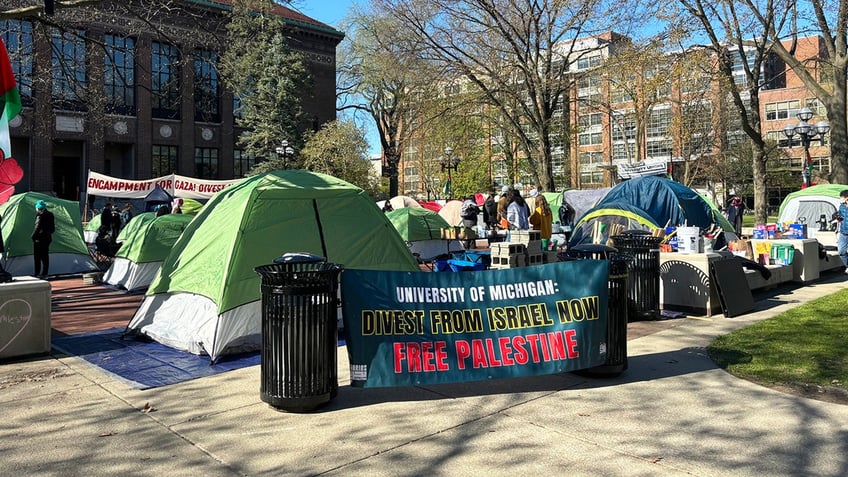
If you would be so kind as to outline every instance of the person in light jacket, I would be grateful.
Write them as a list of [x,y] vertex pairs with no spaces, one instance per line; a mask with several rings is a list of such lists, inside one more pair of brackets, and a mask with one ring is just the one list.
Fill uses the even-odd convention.
[[529,230],[529,216],[530,214],[529,207],[518,189],[513,189],[510,193],[510,201],[507,210],[507,218],[510,230]]

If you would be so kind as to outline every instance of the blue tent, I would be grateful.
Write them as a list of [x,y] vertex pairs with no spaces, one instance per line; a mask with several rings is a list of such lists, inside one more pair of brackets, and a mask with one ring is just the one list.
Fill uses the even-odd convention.
[[626,203],[637,207],[645,211],[653,221],[662,227],[667,224],[671,226],[697,226],[705,229],[712,227],[716,221],[711,207],[696,191],[680,183],[664,178],[652,176],[631,179],[624,182],[611,189],[596,205],[601,206],[610,203]]
[[644,230],[648,231],[658,228],[658,224],[649,217],[647,212],[634,205],[620,203],[608,203],[591,208],[575,224],[573,232],[569,242],[570,246],[594,242],[605,244],[609,238],[609,226],[613,224],[621,225],[622,230]]
[[145,212],[153,212],[158,205],[166,205],[170,207],[173,197],[164,189],[162,187],[157,185],[144,199],[145,207]]
[[[717,225],[726,232],[732,232],[733,228],[702,196],[689,187],[663,177],[647,176],[632,179],[616,185],[592,208],[582,217],[587,217],[593,213],[597,216],[597,210],[611,211],[616,210],[625,211],[630,218],[639,217],[643,228],[649,228],[645,224],[652,223],[661,228],[668,226],[696,226],[705,231],[713,228]],[[590,229],[577,234],[577,229],[570,242],[571,246],[591,239],[594,229]],[[604,223],[619,223],[625,218],[613,219],[614,214],[610,212],[597,219]],[[582,218],[577,221],[575,229],[587,221]]]

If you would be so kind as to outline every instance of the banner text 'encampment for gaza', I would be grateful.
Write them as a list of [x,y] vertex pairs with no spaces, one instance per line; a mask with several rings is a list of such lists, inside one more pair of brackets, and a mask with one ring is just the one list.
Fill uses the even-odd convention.
[[353,385],[369,387],[454,382],[555,373],[597,366],[604,361],[607,306],[607,263],[600,261],[582,261],[497,271],[453,273],[420,273],[347,270],[342,275],[344,318]]

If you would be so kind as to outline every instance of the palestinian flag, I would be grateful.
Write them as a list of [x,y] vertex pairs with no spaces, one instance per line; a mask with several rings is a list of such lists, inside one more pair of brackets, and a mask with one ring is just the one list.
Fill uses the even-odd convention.
[[21,101],[18,89],[5,46],[0,37],[0,203],[6,202],[14,192],[14,185],[23,177],[23,171],[12,156],[9,128],[9,122],[22,111]]

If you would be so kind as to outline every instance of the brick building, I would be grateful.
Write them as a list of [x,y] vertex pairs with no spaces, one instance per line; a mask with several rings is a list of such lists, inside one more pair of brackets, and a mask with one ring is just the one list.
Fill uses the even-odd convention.
[[[552,126],[551,130],[564,132],[563,138],[552,133],[552,172],[557,190],[573,188],[583,189],[609,186],[640,173],[664,174],[672,169],[679,172],[688,164],[692,170],[704,170],[708,163],[722,161],[731,156],[734,145],[750,141],[742,129],[739,114],[729,99],[725,84],[707,71],[715,67],[716,57],[703,50],[669,54],[651,53],[638,55],[649,50],[632,46],[630,38],[611,32],[578,39],[571,42],[568,73],[573,79],[567,98],[568,105],[555,112],[554,119],[563,123]],[[827,119],[824,109],[791,69],[774,53],[761,63],[759,95],[762,135],[778,144],[781,158],[769,162],[769,173],[788,172],[792,183],[800,187],[803,151],[798,136],[790,140],[783,133],[784,127],[799,123],[796,114],[804,107],[810,108],[814,114],[813,123]],[[440,169],[441,145],[428,143],[426,137],[415,137],[405,149],[400,174],[402,193],[421,198],[428,197],[438,190],[446,176]],[[510,155],[504,153],[503,131],[483,120],[487,136],[480,139],[484,157],[488,158],[490,181],[497,184],[528,183],[529,177],[507,177],[505,162],[509,156],[520,160],[521,152],[516,150]],[[814,174],[812,182],[820,182],[830,171],[829,135],[825,135],[823,144],[817,140],[810,145]],[[820,37],[800,38],[794,52],[800,58],[823,58],[828,55]],[[742,56],[728,48],[727,57],[732,63],[734,83],[743,90],[742,99],[748,101],[742,59],[752,65],[752,51]],[[459,80],[453,89],[460,91],[468,85]],[[787,191],[776,191],[774,199],[777,203]],[[720,185],[713,188],[721,195]]]
[[[39,20],[36,14],[0,21],[0,32],[8,50],[25,108],[11,124],[12,152],[26,174],[15,190],[52,193],[61,198],[79,200],[85,193],[85,179],[89,170],[127,179],[145,179],[172,173],[207,179],[229,179],[243,176],[257,161],[239,149],[235,112],[238,103],[220,81],[214,64],[224,48],[224,23],[233,3],[229,0],[177,0],[142,19],[130,15],[134,8],[150,9],[149,1],[133,0],[121,3],[106,1],[84,8],[57,9],[54,20],[65,28],[61,31]],[[278,4],[272,12],[284,19],[290,48],[305,56],[315,89],[304,93],[303,107],[314,129],[335,118],[335,50],[344,33]]]

